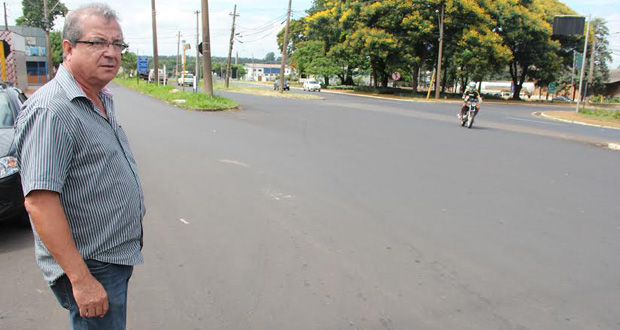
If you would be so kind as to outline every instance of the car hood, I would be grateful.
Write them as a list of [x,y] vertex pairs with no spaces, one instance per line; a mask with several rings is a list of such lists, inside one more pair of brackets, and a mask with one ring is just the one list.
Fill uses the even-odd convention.
[[0,158],[14,153],[13,141],[14,135],[14,131],[11,127],[7,129],[0,129]]

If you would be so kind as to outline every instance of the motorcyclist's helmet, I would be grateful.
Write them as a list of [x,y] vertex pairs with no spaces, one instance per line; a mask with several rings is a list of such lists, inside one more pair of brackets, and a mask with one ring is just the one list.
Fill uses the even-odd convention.
[[475,89],[477,84],[476,83],[472,81],[472,82],[469,83],[468,86],[469,89]]

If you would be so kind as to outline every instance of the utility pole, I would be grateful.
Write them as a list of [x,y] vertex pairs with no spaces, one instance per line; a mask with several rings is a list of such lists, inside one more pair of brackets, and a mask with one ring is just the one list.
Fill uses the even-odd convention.
[[582,93],[583,89],[582,89],[585,70],[585,62],[587,58],[587,52],[589,36],[590,27],[591,19],[591,15],[589,15],[588,21],[584,46],[584,51],[583,55],[581,72],[580,77],[579,92],[579,96],[577,100],[576,109],[576,113],[578,113],[581,100],[583,97]]
[[435,84],[435,99],[439,99],[440,97],[441,80],[442,60],[443,43],[444,23],[444,17],[445,5],[442,3],[440,16],[439,21],[439,27],[440,33],[439,44],[438,55],[437,70],[436,75],[437,73]]
[[288,35],[289,31],[290,18],[291,12],[292,0],[289,0],[287,14],[286,24],[285,31],[282,48],[281,70],[280,70],[279,93],[283,93],[284,89],[285,71],[285,66],[287,58]]
[[196,46],[195,44],[196,50],[195,73],[195,74],[196,80],[195,78],[196,84],[195,89],[197,92],[197,85],[200,77],[199,72],[199,21],[199,17],[200,11],[196,10],[198,11],[193,12],[196,14]]
[[209,27],[208,4],[208,0],[201,0],[202,18],[202,26],[203,32],[202,36],[203,44],[202,48],[203,52],[203,75],[205,92],[210,96],[213,96],[212,73],[211,57],[210,38]]
[[153,47],[154,69],[154,77],[157,84],[159,84],[158,62],[158,55],[157,40],[156,21],[156,17],[155,0],[151,0],[152,6],[152,18],[153,40]]
[[5,30],[7,31],[9,30],[8,27],[7,10],[6,7],[6,2],[4,2],[4,16],[5,26]]
[[180,51],[180,31],[178,31],[178,35],[177,50],[176,64],[175,71],[175,79],[178,78],[179,61]]
[[571,86],[573,90],[572,99],[572,101],[574,101],[576,88],[575,87],[575,81],[574,77],[575,69],[576,62],[575,64],[576,58],[576,53],[574,49],[573,51],[573,61],[571,71]]
[[593,80],[594,72],[594,62],[595,58],[596,46],[597,41],[596,34],[594,34],[593,38],[591,51],[590,58],[590,65],[589,69],[588,82],[585,87],[586,102],[585,100],[584,105],[584,106],[588,104],[589,102],[589,97],[587,92],[589,87],[591,88]]
[[44,23],[46,38],[47,68],[48,66],[47,75],[47,81],[49,82],[53,77],[53,67],[52,56],[50,36],[50,31],[49,33],[50,28],[49,15],[48,4],[48,0],[43,0],[44,10]]
[[235,4],[234,9],[232,16],[233,17],[232,24],[230,42],[229,49],[227,65],[226,72],[225,84],[225,88],[229,88],[230,73],[231,63],[232,49],[233,49],[235,25],[236,17],[240,15],[236,15],[236,8],[237,6]]

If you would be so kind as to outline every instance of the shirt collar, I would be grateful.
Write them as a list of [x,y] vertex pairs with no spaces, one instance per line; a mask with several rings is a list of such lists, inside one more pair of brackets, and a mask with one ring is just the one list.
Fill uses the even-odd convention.
[[[65,91],[68,97],[72,101],[79,97],[87,98],[87,97],[83,90],[79,85],[69,70],[67,70],[61,63],[54,79],[55,79]],[[101,90],[100,94],[111,99],[113,96],[110,90],[106,86]]]

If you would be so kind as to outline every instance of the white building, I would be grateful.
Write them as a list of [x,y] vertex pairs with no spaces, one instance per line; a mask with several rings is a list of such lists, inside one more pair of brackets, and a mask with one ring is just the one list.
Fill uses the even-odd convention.
[[[243,64],[247,72],[243,80],[254,81],[273,81],[279,76],[281,68],[281,64],[272,64],[252,63]],[[288,64],[285,68],[285,76],[290,76],[293,70]]]

